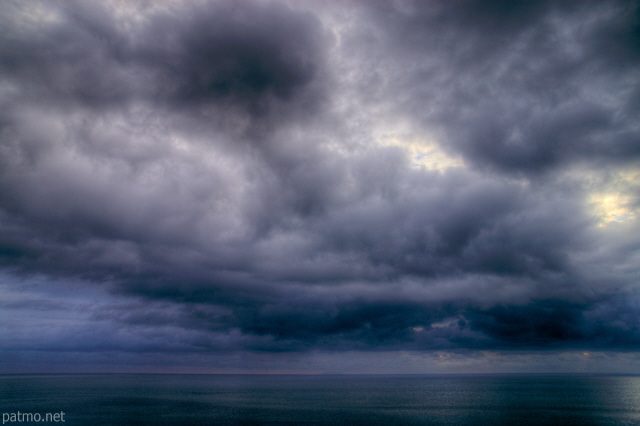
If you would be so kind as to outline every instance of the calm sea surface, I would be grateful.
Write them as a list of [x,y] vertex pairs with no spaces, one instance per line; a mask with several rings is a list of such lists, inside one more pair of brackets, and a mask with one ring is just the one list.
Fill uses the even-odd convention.
[[64,413],[64,425],[206,425],[251,424],[410,425],[414,424],[435,425],[609,425],[640,424],[640,376],[589,376],[567,375],[530,376],[378,376],[155,375],[115,374],[108,375],[0,375],[0,411],[6,421],[10,413],[40,413],[43,419],[46,413]]

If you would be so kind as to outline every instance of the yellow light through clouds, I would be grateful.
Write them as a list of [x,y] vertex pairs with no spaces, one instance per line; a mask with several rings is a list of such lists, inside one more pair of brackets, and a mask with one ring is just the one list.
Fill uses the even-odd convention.
[[424,168],[430,170],[446,171],[446,169],[464,167],[464,163],[459,159],[448,155],[435,141],[428,138],[408,137],[399,137],[394,134],[384,134],[380,139],[383,145],[397,146],[406,150],[410,158],[411,166],[417,168]]
[[610,184],[606,185],[598,191],[593,192],[587,199],[598,222],[598,226],[602,227],[613,224],[625,222],[637,218],[640,208],[636,195],[640,186],[640,171],[632,170],[627,170],[616,174]]

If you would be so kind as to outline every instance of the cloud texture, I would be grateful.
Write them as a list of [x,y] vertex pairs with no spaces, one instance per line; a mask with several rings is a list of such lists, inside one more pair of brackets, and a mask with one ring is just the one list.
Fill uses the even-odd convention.
[[87,364],[99,369],[105,353],[123,353],[129,366],[142,354],[275,356],[285,361],[295,354],[399,351],[403,353],[500,351],[635,351],[640,344],[639,246],[640,118],[640,5],[630,1],[564,2],[397,1],[305,2],[267,1],[143,2],[7,1],[0,4],[0,265],[2,281],[0,344],[10,365],[23,353],[89,353]]

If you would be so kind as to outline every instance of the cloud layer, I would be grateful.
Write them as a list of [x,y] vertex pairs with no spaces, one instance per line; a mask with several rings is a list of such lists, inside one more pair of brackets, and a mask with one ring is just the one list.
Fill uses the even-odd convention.
[[636,2],[392,2],[159,2],[149,5],[120,2],[6,2],[0,4],[0,109],[0,265],[3,281],[1,344],[6,353],[36,352],[249,354],[372,351],[631,351],[640,345],[638,212],[640,88],[640,8]]

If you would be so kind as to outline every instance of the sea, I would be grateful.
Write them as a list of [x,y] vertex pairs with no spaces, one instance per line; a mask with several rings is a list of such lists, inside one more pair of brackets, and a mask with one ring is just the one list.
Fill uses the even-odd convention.
[[368,425],[640,425],[640,377],[619,375],[283,375],[96,374],[54,374],[50,375],[0,375],[0,408],[4,425],[30,424],[53,425]]

